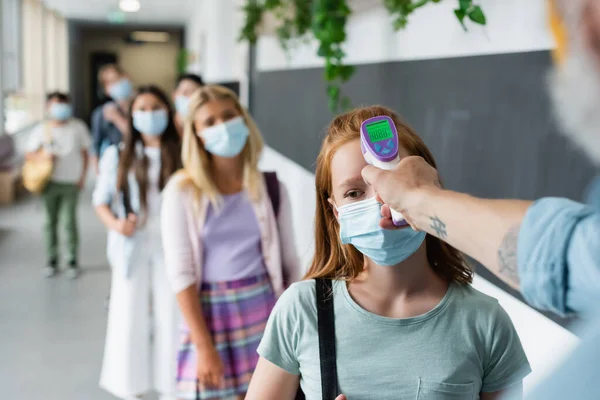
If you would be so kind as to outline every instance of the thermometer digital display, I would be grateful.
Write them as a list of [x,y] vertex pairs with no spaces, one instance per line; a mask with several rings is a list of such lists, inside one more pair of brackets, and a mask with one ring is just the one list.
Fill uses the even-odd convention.
[[[394,168],[400,161],[398,135],[394,122],[390,117],[384,116],[378,116],[365,120],[361,125],[361,147],[363,155],[367,163],[381,169],[390,170]],[[401,227],[408,225],[400,213],[391,209],[394,225]]]

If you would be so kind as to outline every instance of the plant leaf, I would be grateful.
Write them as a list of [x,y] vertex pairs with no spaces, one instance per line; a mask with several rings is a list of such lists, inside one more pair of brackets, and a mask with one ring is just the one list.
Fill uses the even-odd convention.
[[339,104],[340,100],[340,90],[339,86],[333,84],[329,84],[327,88],[327,92],[329,99],[329,108],[332,112],[336,112],[338,109]]
[[467,11],[472,5],[472,0],[459,0],[459,9],[465,12],[465,15]]
[[325,58],[329,57],[332,51],[330,47],[325,43],[321,43],[318,50],[317,55],[320,57]]
[[352,104],[351,100],[348,96],[344,96],[341,102],[341,106],[343,110],[343,111],[347,111],[352,108]]
[[338,67],[339,76],[342,81],[347,81],[351,78],[355,71],[355,67],[350,65],[346,65],[342,66]]
[[455,9],[454,12],[457,18],[465,31],[467,31],[467,28],[464,22],[464,19],[466,15],[465,11],[464,11],[460,9]]
[[486,18],[480,6],[476,6],[469,12],[468,16],[470,20],[474,22],[481,25],[486,25]]
[[330,82],[335,80],[339,75],[339,67],[333,64],[326,64],[324,71],[326,81]]

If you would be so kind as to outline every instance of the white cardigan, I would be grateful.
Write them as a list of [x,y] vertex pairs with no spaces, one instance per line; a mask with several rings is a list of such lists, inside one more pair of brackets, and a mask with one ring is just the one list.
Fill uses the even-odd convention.
[[[164,258],[168,276],[174,291],[178,293],[192,285],[199,286],[202,278],[202,253],[201,232],[204,224],[209,203],[208,199],[203,198],[199,207],[194,207],[194,199],[191,188],[182,186],[183,175],[175,175],[163,190],[161,221]],[[301,279],[300,263],[297,255],[293,231],[291,210],[286,187],[280,182],[280,199],[279,214],[276,219],[264,178],[261,187],[261,199],[257,202],[252,201],[252,205],[259,224],[261,235],[261,244],[267,271],[277,297],[292,283]]]

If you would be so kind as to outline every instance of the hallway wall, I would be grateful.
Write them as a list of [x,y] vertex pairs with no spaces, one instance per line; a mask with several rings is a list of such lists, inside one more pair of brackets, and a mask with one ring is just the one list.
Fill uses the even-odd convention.
[[[75,113],[82,118],[87,118],[91,112],[90,95],[92,81],[97,78],[90,73],[91,57],[92,52],[114,52],[123,68],[130,76],[135,86],[151,83],[156,84],[169,94],[173,90],[178,76],[177,61],[183,38],[182,29],[173,27],[153,26],[124,26],[118,27],[106,25],[95,25],[89,26],[73,23],[70,30],[71,52],[71,85],[75,102]],[[153,31],[164,31],[170,33],[170,40],[166,43],[146,43],[142,44],[126,43],[124,39],[129,33],[136,30]]]
[[[468,23],[469,32],[464,32],[453,14],[454,3],[450,1],[424,7],[412,16],[406,30],[394,33],[390,18],[379,0],[368,0],[368,5],[350,18],[347,28],[347,40],[344,50],[348,56],[347,62],[358,65],[357,73],[343,89],[352,99],[355,106],[378,103],[389,106],[405,116],[423,137],[439,162],[445,183],[453,188],[484,196],[533,198],[544,195],[560,195],[580,199],[585,183],[594,175],[590,164],[557,132],[544,88],[546,72],[551,65],[548,51],[554,45],[546,24],[545,0],[480,1],[489,22],[485,28]],[[265,152],[262,165],[264,169],[276,170],[290,190],[298,249],[306,266],[311,259],[312,251],[315,198],[313,169],[325,128],[334,115],[328,110],[323,77],[323,62],[317,55],[317,45],[314,40],[296,46],[288,58],[273,36],[260,37],[256,50],[256,61],[251,77],[251,109],[271,148]],[[475,288],[498,299],[513,320],[534,371],[525,381],[526,392],[546,376],[579,340],[565,328],[570,322],[553,317],[553,321],[521,301],[521,296],[478,266],[477,270],[491,280],[478,275],[474,283]]]

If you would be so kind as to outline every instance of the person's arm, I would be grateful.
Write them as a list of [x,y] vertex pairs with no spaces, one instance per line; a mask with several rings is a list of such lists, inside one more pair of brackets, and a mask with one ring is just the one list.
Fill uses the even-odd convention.
[[508,394],[511,400],[518,400],[522,398],[522,387],[523,379],[531,373],[531,369],[519,337],[510,318],[504,309],[496,302],[496,307],[487,311],[488,322],[481,329],[484,334],[484,341],[478,347],[483,370],[481,393],[481,400],[492,400]]
[[102,107],[98,107],[94,111],[92,115],[91,122],[91,126],[92,144],[90,149],[91,157],[91,162],[93,166],[96,173],[100,172],[99,171],[99,157],[103,141],[105,137],[105,133],[103,127],[103,114]]
[[482,392],[480,395],[480,400],[497,400],[510,398],[508,399],[512,400],[521,400],[523,397],[523,385],[522,381],[518,383],[507,389],[494,392]]
[[316,303],[314,309],[303,301],[304,297],[314,296],[314,292],[306,292],[302,290],[307,282],[302,282],[293,285],[281,295],[271,313],[257,351],[260,357],[258,365],[252,377],[246,399],[253,400],[293,400],[299,387],[300,377],[300,364],[298,360],[298,348],[302,331],[302,321],[307,321],[307,313],[316,313]]
[[42,134],[43,124],[39,124],[32,130],[29,138],[28,138],[25,150],[25,160],[33,160],[38,159],[43,156],[43,152],[40,151],[43,145]]
[[92,197],[92,202],[97,216],[107,229],[115,231],[125,236],[131,236],[135,233],[136,225],[136,216],[133,214],[121,219],[114,215],[110,205],[115,200],[116,188],[116,181],[118,169],[118,150],[115,145],[108,148],[100,164],[98,176]]
[[596,307],[600,297],[600,212],[592,207],[566,199],[554,198],[544,198],[535,202],[529,209],[522,223],[518,239],[517,254],[522,293],[527,301],[538,308],[549,310],[560,315],[566,315],[572,313],[583,313],[591,307]]
[[82,169],[79,181],[78,180],[78,185],[79,189],[83,189],[86,181],[89,162],[89,158],[88,151],[87,149],[83,149],[82,151],[81,149],[82,165]]
[[411,214],[412,223],[419,229],[439,238],[483,264],[491,271],[513,287],[519,289],[520,285],[517,260],[517,245],[521,222],[532,202],[517,200],[491,200],[478,198],[464,194],[437,188],[432,188],[420,192],[420,201],[421,205],[415,214]]
[[215,347],[204,317],[197,288],[199,279],[196,275],[192,246],[189,236],[189,227],[186,203],[179,179],[176,177],[169,182],[163,192],[163,199],[161,207],[161,228],[165,264],[167,271],[167,276],[175,293],[180,310],[189,329],[192,342],[197,349],[198,357],[198,377],[201,383],[211,386],[218,386],[224,378],[224,370],[223,363]]
[[287,189],[284,184],[280,182],[280,199],[279,214],[277,218],[280,240],[281,252],[284,276],[284,284],[286,288],[293,283],[299,281],[302,277],[302,272],[297,252],[295,239],[294,235],[292,213],[291,206]]
[[120,111],[118,104],[110,103],[103,108],[104,119],[110,122],[115,125],[124,137],[127,135],[129,129],[127,117]]
[[294,400],[299,386],[299,375],[293,375],[262,357],[261,356],[255,370],[246,396],[246,400]]
[[[400,162],[393,171],[384,171],[368,166],[363,171],[363,176],[367,182],[371,183],[381,200],[400,212],[415,229],[423,230],[442,239],[485,265],[488,269],[513,286],[520,289],[527,301],[535,307],[562,315],[572,312],[584,312],[597,297],[600,282],[600,213],[588,206],[565,199],[545,198],[534,202],[515,200],[484,200],[467,195],[440,189],[437,171],[431,167],[420,157],[407,157]],[[393,228],[387,206],[383,208],[382,227]]]
[[192,343],[196,348],[198,354],[197,371],[198,378],[201,383],[213,387],[218,387],[222,382],[224,378],[224,366],[219,354],[215,347],[212,337],[208,329],[203,313],[196,285],[192,285],[187,288],[177,293],[176,298],[184,319],[190,331],[190,335]]
[[135,233],[137,222],[137,218],[135,214],[129,214],[126,219],[120,219],[114,216],[112,211],[109,206],[105,204],[102,204],[95,207],[96,214],[100,220],[108,230],[116,231],[117,232],[124,236],[131,237]]
[[[400,162],[395,171],[385,171],[370,167],[365,168],[362,175],[372,185],[383,202],[395,209],[399,210],[414,229],[424,231],[441,239],[480,262],[513,287],[519,288],[519,278],[517,268],[516,252],[519,227],[531,202],[516,200],[489,200],[476,198],[468,195],[441,189],[437,172],[420,157],[407,157]],[[386,220],[391,228],[391,221],[387,210]]]
[[87,177],[89,162],[89,150],[91,143],[90,133],[87,127],[84,122],[77,120],[80,126],[79,133],[79,137],[80,145],[82,160],[82,169],[80,179],[78,185],[80,189],[84,188]]

